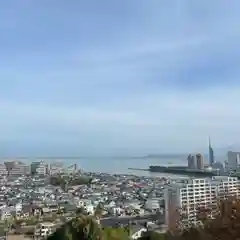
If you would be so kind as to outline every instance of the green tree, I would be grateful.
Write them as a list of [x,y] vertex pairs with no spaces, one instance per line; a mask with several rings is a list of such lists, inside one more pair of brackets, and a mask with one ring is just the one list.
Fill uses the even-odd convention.
[[64,236],[65,240],[73,240],[73,236],[71,230],[71,229],[68,224],[64,229]]
[[129,238],[129,237],[128,233],[125,228],[116,228],[106,227],[108,228],[104,228],[104,240],[128,240]]
[[103,236],[101,227],[92,217],[83,215],[78,215],[72,222],[72,227],[74,230],[74,238],[72,239],[81,239],[98,240],[102,239]]
[[166,240],[168,239],[166,234],[163,234],[155,232],[144,232],[143,235],[138,239],[141,240]]
[[88,177],[80,176],[76,176],[75,178],[67,176],[68,177],[65,177],[60,175],[56,175],[58,176],[52,176],[50,179],[50,184],[54,185],[55,186],[60,186],[64,191],[66,190],[68,186],[81,185],[89,185],[91,183],[92,179]]
[[101,217],[104,210],[104,206],[100,203],[99,203],[96,208],[94,214],[96,217]]
[[81,214],[86,215],[87,215],[87,214],[84,208],[82,207],[80,207],[76,209],[76,215],[83,215]]
[[92,217],[79,214],[79,215],[72,220],[70,221],[60,228],[56,230],[56,232],[47,239],[54,240],[99,240],[103,239],[103,235],[101,227]]

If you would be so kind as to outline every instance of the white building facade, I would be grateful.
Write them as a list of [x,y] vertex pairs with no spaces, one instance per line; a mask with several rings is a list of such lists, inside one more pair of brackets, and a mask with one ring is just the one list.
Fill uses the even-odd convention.
[[239,181],[236,177],[231,177],[219,176],[212,179],[190,179],[187,183],[179,185],[175,185],[171,186],[166,190],[165,195],[165,213],[166,223],[170,228],[183,227],[181,228],[188,227],[201,223],[198,218],[199,208],[211,209],[212,214],[216,208],[218,199],[225,198],[228,196],[239,196]]
[[4,164],[0,164],[0,174],[1,176],[5,176],[9,173],[8,172],[5,165]]
[[40,161],[38,166],[36,168],[36,173],[39,175],[46,175],[48,172],[48,164],[43,161]]

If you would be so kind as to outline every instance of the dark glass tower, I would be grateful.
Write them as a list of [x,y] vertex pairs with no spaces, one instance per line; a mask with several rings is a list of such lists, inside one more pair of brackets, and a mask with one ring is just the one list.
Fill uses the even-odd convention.
[[210,166],[212,166],[214,162],[214,153],[213,149],[211,145],[211,140],[209,136],[209,162]]

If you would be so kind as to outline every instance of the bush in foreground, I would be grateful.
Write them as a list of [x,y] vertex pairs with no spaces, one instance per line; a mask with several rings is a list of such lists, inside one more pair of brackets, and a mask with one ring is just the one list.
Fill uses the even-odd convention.
[[103,239],[103,234],[100,226],[94,219],[89,216],[80,215],[70,221],[60,228],[56,230],[57,231],[48,238],[50,240],[73,240],[77,239],[86,240],[99,240]]

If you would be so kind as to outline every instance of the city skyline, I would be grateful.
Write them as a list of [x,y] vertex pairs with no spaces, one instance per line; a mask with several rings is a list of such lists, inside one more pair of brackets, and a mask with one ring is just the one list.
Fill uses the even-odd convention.
[[231,4],[214,0],[195,2],[185,0],[173,3],[153,0],[145,1],[134,0],[117,2],[109,1],[107,5],[95,0],[86,2],[74,0],[70,4],[63,1],[24,2],[15,0],[0,3],[0,30],[4,33],[0,41],[1,84],[0,93],[0,155],[8,155],[12,153],[16,155],[46,155],[50,154],[59,155],[99,155],[113,154],[138,155],[166,152],[206,152],[206,136],[211,136],[215,149],[227,148],[240,149],[240,142],[238,138],[240,127],[238,122],[239,82],[239,50],[240,30],[238,26],[240,19],[238,11],[240,5],[239,1],[231,1]]

